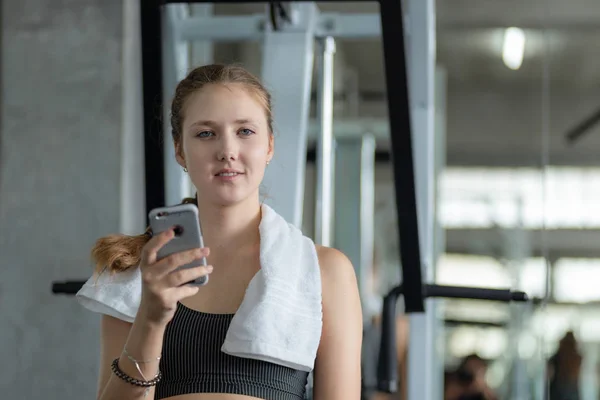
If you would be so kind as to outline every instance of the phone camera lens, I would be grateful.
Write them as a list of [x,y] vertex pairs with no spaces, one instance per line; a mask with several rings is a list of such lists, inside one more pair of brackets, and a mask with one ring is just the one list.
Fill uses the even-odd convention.
[[181,226],[176,226],[174,229],[174,233],[176,237],[181,235],[183,232],[183,227]]

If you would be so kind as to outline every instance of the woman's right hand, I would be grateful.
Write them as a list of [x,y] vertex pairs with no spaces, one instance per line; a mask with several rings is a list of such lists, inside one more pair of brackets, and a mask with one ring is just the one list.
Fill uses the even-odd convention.
[[157,251],[174,238],[173,228],[151,238],[142,250],[140,268],[142,276],[142,296],[138,316],[142,317],[150,324],[159,326],[166,325],[173,317],[179,301],[185,298],[195,295],[199,290],[199,286],[187,285],[186,283],[209,274],[212,270],[212,266],[205,266],[176,270],[179,267],[209,255],[209,248],[202,248],[176,253],[157,261]]

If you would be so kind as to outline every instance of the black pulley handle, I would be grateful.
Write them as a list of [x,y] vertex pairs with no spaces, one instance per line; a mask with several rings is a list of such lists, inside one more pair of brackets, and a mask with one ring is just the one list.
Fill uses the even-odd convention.
[[[390,393],[395,393],[398,389],[398,373],[396,341],[396,306],[399,296],[403,295],[403,286],[401,285],[391,290],[384,298],[382,314],[382,326],[380,347],[377,370],[378,391]],[[528,296],[524,292],[499,289],[492,289],[452,286],[447,286],[428,284],[423,286],[423,293],[424,297],[452,298],[473,299],[507,302],[515,301],[522,302],[528,301]]]
[[65,281],[61,282],[60,281],[56,282],[52,282],[52,294],[58,294],[75,295],[81,288],[85,283],[85,281]]

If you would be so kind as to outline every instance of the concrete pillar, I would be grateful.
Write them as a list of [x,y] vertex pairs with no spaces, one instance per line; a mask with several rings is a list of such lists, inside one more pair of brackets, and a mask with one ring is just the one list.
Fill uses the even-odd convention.
[[0,379],[3,399],[77,400],[95,398],[98,365],[99,316],[84,310],[72,297],[53,296],[50,289],[52,280],[85,279],[93,272],[88,253],[97,237],[120,230],[122,97],[121,91],[123,26],[123,1],[80,0],[76,2],[59,0],[48,1],[32,0],[26,2],[10,1],[2,2],[2,127],[1,131],[3,147],[0,162],[0,316],[0,357],[4,362]]

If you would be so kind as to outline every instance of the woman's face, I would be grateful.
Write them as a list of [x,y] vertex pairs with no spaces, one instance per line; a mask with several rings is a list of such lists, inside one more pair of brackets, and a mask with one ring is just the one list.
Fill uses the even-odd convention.
[[273,156],[273,138],[268,126],[265,110],[262,105],[251,92],[247,91],[241,84],[210,84],[195,93],[186,101],[182,126],[182,140],[176,147],[177,160],[182,167],[186,167],[192,181],[198,192],[199,202],[207,202],[223,206],[236,204],[254,196],[258,199],[259,186],[263,178],[266,166]]

